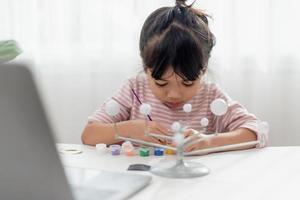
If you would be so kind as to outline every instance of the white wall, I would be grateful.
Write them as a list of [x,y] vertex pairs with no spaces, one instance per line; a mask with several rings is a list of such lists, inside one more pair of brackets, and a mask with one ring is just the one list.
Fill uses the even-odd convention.
[[[147,0],[108,0],[0,0],[0,40],[14,38],[19,42],[24,51],[17,61],[31,61],[52,123],[56,131],[57,141],[62,142],[80,142],[80,134],[85,124],[87,117],[109,96],[117,89],[122,80],[141,69],[141,63],[138,50],[139,33],[143,22],[148,14],[156,8],[166,5],[173,5],[175,1]],[[211,23],[211,28],[217,38],[217,45],[214,50],[210,64],[213,79],[218,83],[234,98],[238,100],[259,117],[269,122],[271,126],[270,140],[272,145],[300,145],[300,126],[298,114],[300,110],[298,103],[300,99],[300,61],[299,52],[300,43],[299,12],[300,2],[296,0],[226,0],[201,0],[195,4],[208,11],[214,19]]]

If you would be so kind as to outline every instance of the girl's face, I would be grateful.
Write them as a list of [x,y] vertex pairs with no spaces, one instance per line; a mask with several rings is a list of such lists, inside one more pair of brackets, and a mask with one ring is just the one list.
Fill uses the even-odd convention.
[[151,71],[148,67],[146,71],[149,83],[150,88],[153,93],[156,97],[157,98],[169,107],[174,108],[181,106],[186,102],[193,98],[196,94],[198,90],[201,85],[200,80],[198,79],[194,81],[185,80],[175,73],[174,72],[172,68],[170,67],[165,73],[162,77],[162,78],[158,80],[154,79],[151,75]]

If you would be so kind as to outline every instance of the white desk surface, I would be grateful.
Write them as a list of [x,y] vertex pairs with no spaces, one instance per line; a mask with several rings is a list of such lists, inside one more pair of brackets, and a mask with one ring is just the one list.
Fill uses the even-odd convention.
[[[185,199],[189,200],[194,199],[201,199],[218,200],[222,199],[239,200],[248,200],[285,199],[289,200],[294,199],[300,200],[300,147],[268,147],[263,149],[255,149],[240,151],[220,153],[203,156],[185,158],[189,160],[200,162],[210,168],[211,171],[209,175],[202,177],[190,179],[171,179],[159,177],[148,172],[130,172],[133,173],[140,173],[152,175],[153,179],[150,185],[131,198],[133,199],[141,199],[145,200],[160,199]],[[108,153],[103,155],[97,154],[94,147],[82,145],[83,153],[74,155],[60,155],[64,166],[68,166],[95,169],[100,169],[114,171],[121,171],[125,172],[129,165],[139,163],[154,165],[166,159],[176,159],[172,156],[155,157],[157,156],[143,157],[136,156],[132,157],[128,157],[124,155],[117,156],[113,156]],[[68,146],[73,144],[57,144],[60,146]]]

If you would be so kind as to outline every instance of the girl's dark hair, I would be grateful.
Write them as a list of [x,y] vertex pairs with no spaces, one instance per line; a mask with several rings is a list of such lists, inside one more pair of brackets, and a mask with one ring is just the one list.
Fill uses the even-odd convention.
[[208,25],[208,16],[200,10],[192,8],[193,4],[189,5],[186,4],[186,0],[176,0],[176,5],[173,7],[163,7],[156,10],[148,16],[142,28],[140,36],[140,52],[143,62],[144,69],[151,68],[153,79],[160,79],[166,70],[171,66],[176,74],[187,80],[195,80],[206,71],[209,57],[212,49],[215,43],[215,37],[210,31]]

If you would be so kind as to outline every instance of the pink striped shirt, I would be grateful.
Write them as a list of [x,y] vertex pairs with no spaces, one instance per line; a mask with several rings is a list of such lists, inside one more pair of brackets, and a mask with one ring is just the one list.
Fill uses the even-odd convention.
[[[132,89],[134,90],[142,103],[147,103],[151,105],[151,117],[153,121],[156,121],[170,127],[173,122],[178,121],[182,121],[190,128],[197,130],[201,128],[200,120],[205,117],[209,120],[209,124],[207,128],[207,132],[213,132],[217,130],[216,125],[216,117],[210,110],[210,103],[217,98],[221,98],[226,101],[228,105],[228,112],[219,118],[219,123],[218,131],[222,133],[234,130],[238,128],[248,128],[256,133],[259,143],[256,147],[262,147],[266,146],[268,138],[268,133],[260,133],[258,126],[259,121],[255,115],[249,113],[243,106],[236,101],[233,101],[230,97],[214,84],[207,84],[209,83],[202,84],[197,93],[189,102],[192,106],[192,112],[185,114],[181,107],[175,108],[170,108],[156,98],[149,87],[148,81],[146,76],[143,72],[139,74],[125,81],[125,82],[117,92],[105,102],[112,99],[118,102],[121,108],[119,114],[113,118],[118,121],[122,121],[140,119],[146,119],[139,111],[140,103],[134,95]],[[113,123],[113,119],[104,110],[105,101],[96,112],[88,118],[89,122],[94,121],[106,123]]]

